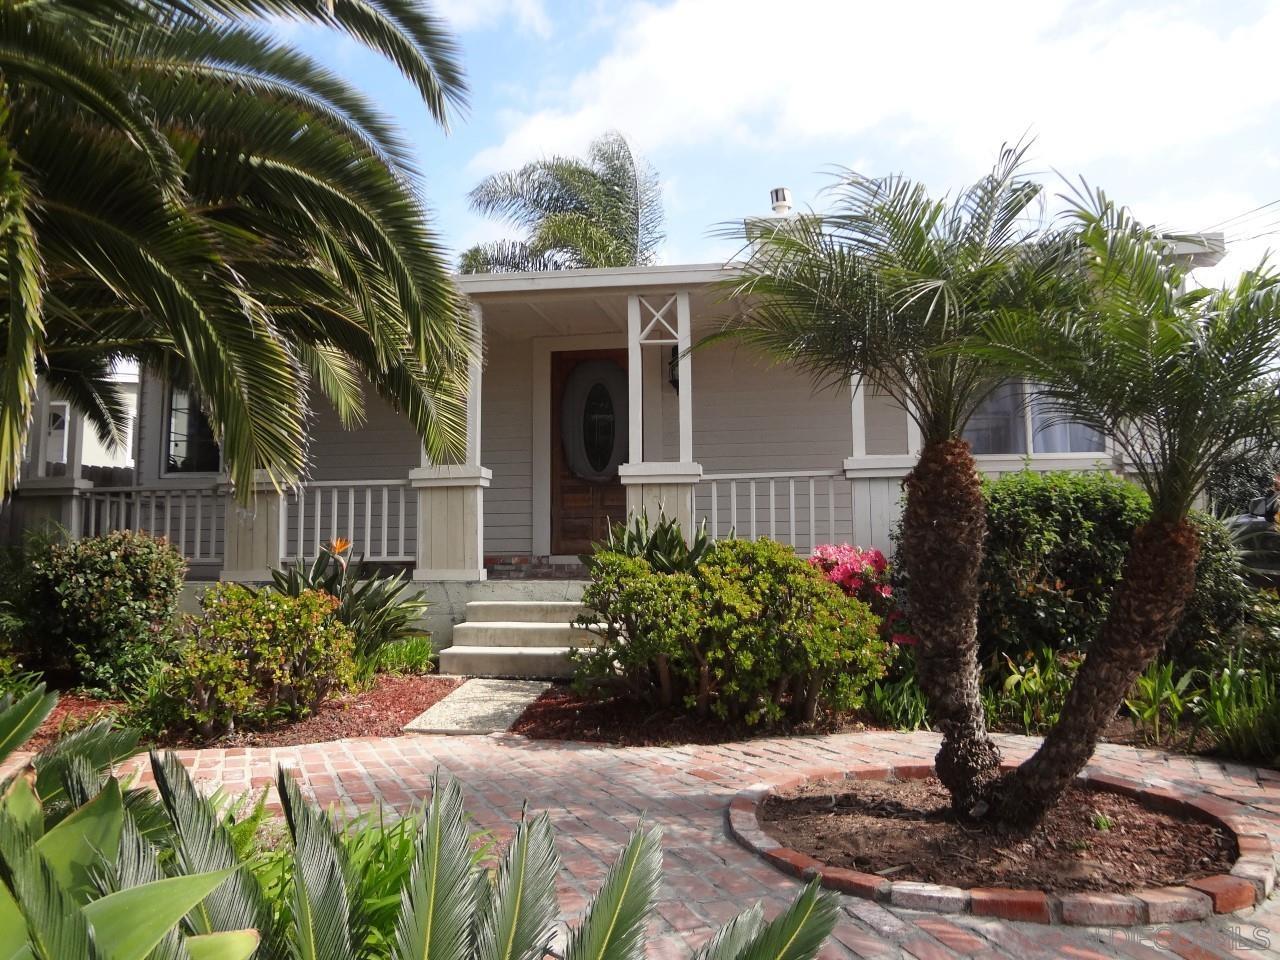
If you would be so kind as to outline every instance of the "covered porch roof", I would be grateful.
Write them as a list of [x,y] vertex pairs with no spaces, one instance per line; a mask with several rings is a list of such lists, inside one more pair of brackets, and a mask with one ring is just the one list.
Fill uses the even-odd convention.
[[458,287],[482,310],[485,333],[511,339],[582,334],[625,332],[629,295],[688,292],[693,318],[713,318],[726,315],[731,310],[716,285],[737,273],[730,264],[705,264],[494,274],[470,274],[457,276]]

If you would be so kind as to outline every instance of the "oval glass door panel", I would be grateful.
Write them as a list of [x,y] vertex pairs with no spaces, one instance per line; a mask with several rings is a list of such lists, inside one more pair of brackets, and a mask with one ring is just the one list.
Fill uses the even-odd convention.
[[626,453],[627,437],[626,377],[621,368],[613,362],[592,360],[580,364],[573,369],[565,383],[561,424],[566,463],[572,473],[580,478],[600,482],[613,480]]
[[607,387],[602,383],[596,383],[591,388],[584,403],[583,424],[583,439],[586,456],[593,470],[601,473],[607,469],[613,453],[615,434],[615,410]]

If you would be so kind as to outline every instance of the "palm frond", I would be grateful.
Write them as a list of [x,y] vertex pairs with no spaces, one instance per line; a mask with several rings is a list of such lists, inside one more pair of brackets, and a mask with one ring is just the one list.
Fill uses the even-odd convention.
[[402,890],[400,914],[396,925],[395,960],[464,960],[471,955],[477,889],[460,789],[454,780],[443,782],[438,774],[433,780],[431,801],[418,837],[414,862],[408,881]]
[[534,960],[543,956],[550,944],[557,912],[555,880],[558,866],[549,818],[542,814],[534,818],[522,820],[500,864],[495,884],[487,899],[477,936],[476,960]]
[[629,960],[643,956],[646,929],[660,882],[662,853],[660,830],[636,830],[619,857],[612,865],[601,888],[593,900],[582,922],[571,933],[565,953],[565,960]]

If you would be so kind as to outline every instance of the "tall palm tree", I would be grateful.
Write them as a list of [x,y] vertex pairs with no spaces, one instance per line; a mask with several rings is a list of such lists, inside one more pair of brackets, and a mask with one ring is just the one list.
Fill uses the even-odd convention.
[[237,491],[249,496],[256,468],[282,483],[297,479],[305,464],[306,397],[311,384],[327,396],[348,425],[362,417],[362,379],[407,415],[436,457],[446,458],[461,445],[470,321],[452,286],[438,240],[429,227],[408,147],[392,123],[360,92],[278,37],[267,18],[285,17],[337,30],[389,58],[417,88],[427,111],[442,126],[466,96],[453,40],[417,0],[64,0],[54,3],[0,0],[0,258],[5,277],[0,308],[0,493],[15,485],[38,376],[77,402],[108,442],[122,436],[122,406],[108,376],[114,364],[129,360],[185,383],[203,400]]
[[652,263],[663,240],[661,195],[657,174],[633,150],[622,134],[611,131],[592,142],[586,159],[556,157],[534,161],[516,170],[490,175],[468,194],[474,211],[501,219],[527,231],[527,238],[473,246],[461,255],[461,271],[467,273],[637,266]]
[[1187,517],[1213,465],[1226,454],[1272,448],[1280,435],[1280,279],[1264,262],[1228,288],[1185,290],[1188,266],[1176,258],[1172,240],[1146,227],[1100,192],[1076,196],[1070,214],[1079,247],[1058,275],[1087,295],[1080,308],[999,315],[989,320],[975,354],[1028,377],[1052,410],[1111,436],[1153,504],[1150,519],[1135,531],[1121,581],[1115,589],[1106,618],[1077,675],[1057,721],[1034,756],[993,787],[991,815],[1010,822],[1034,823],[1061,794],[1092,755],[1102,729],[1115,716],[1126,693],[1176,627],[1194,587],[1200,537]]
[[999,770],[1000,753],[988,736],[980,696],[977,651],[977,602],[986,518],[976,466],[962,432],[972,413],[998,382],[992,361],[956,350],[1001,311],[1025,312],[1040,307],[1050,238],[1039,233],[1029,215],[1040,188],[1019,174],[1024,147],[1003,150],[991,173],[952,198],[932,199],[923,186],[899,176],[875,180],[845,172],[834,186],[831,212],[746,223],[747,258],[728,290],[748,306],[744,315],[730,323],[721,335],[739,338],[813,372],[822,383],[839,386],[856,376],[896,399],[919,426],[923,445],[919,460],[906,479],[900,557],[910,582],[909,615],[918,635],[917,664],[934,725],[943,735],[936,768],[958,811],[969,812]]

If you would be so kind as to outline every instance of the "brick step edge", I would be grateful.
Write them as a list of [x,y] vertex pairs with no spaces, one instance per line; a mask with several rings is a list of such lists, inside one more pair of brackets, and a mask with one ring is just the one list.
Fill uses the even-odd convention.
[[1116,927],[1195,921],[1252,907],[1270,897],[1275,885],[1275,866],[1271,842],[1260,824],[1244,815],[1245,808],[1219,798],[1165,786],[1152,786],[1103,772],[1087,772],[1079,778],[1089,788],[1119,793],[1159,810],[1188,816],[1223,827],[1236,840],[1239,856],[1229,873],[1212,875],[1181,886],[1140,889],[1127,894],[1101,893],[1048,894],[1039,890],[1008,888],[962,888],[914,881],[893,881],[885,877],[829,865],[804,853],[783,846],[763,829],[757,815],[760,804],[772,794],[792,790],[809,781],[923,779],[935,775],[931,764],[814,769],[768,783],[756,784],[739,793],[729,804],[727,815],[729,833],[740,843],[790,875],[805,880],[819,879],[823,887],[897,907],[942,913],[962,913],[1032,923]]

